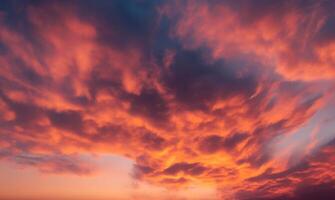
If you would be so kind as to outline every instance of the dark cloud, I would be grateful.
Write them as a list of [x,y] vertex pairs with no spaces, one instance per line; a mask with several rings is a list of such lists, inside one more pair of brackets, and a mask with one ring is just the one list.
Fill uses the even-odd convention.
[[164,122],[168,121],[168,111],[169,111],[167,103],[156,90],[142,90],[142,92],[138,95],[134,95],[132,99],[131,100],[131,106],[130,111],[134,113],[134,114],[138,114],[148,118],[150,120],[155,122],[156,121],[164,121]]
[[50,111],[48,114],[50,120],[53,125],[58,128],[71,131],[77,134],[81,134],[84,123],[82,117],[81,113],[76,111],[66,111],[60,112]]
[[71,173],[79,175],[85,175],[90,174],[94,172],[94,168],[93,165],[89,165],[86,163],[82,162],[79,158],[75,156],[59,155],[58,154],[54,155],[41,155],[35,154],[23,153],[18,155],[17,155],[13,158],[15,162],[22,165],[33,166],[37,167],[40,170],[44,172],[51,173],[61,174],[64,173]]
[[301,0],[285,1],[277,1],[257,0],[252,2],[245,0],[241,0],[235,1],[230,0],[222,2],[235,10],[242,12],[239,16],[244,24],[245,25],[250,24],[257,23],[260,19],[270,17],[274,19],[277,19],[277,23],[282,23],[285,19],[284,17],[290,12],[299,12],[304,13],[308,12],[313,11],[313,9],[321,7],[326,8],[332,4],[330,1]]
[[123,141],[130,141],[132,138],[132,136],[130,132],[121,126],[120,125],[112,124],[107,124],[107,125],[100,127],[97,130],[99,134],[96,134],[90,137],[93,141],[98,142],[102,142],[115,143]]
[[203,138],[199,144],[199,149],[204,152],[207,153],[214,153],[221,150],[225,150],[229,151],[233,150],[236,146],[237,145],[248,137],[249,136],[245,133],[235,133],[230,136],[226,137],[222,137],[217,135],[206,136],[208,137]]
[[302,162],[295,166],[286,170],[281,172],[274,173],[270,172],[273,171],[270,169],[266,171],[262,174],[258,176],[254,177],[248,179],[248,181],[262,181],[272,179],[270,180],[275,180],[275,179],[288,177],[294,173],[307,170],[310,166],[308,163],[309,162]]
[[30,126],[31,127],[35,125],[34,123],[38,120],[42,118],[44,114],[43,109],[35,105],[24,102],[17,102],[10,99],[3,93],[0,90],[0,97],[15,114],[15,123],[18,125],[29,127]]
[[145,145],[148,148],[154,150],[161,150],[165,147],[165,143],[166,143],[165,139],[152,133],[145,133],[141,138],[141,140]]
[[163,171],[164,174],[171,175],[175,175],[179,173],[180,172],[182,172],[189,175],[199,175],[203,173],[207,170],[207,168],[203,166],[199,163],[190,163],[183,162],[179,163],[176,163],[167,168]]
[[290,198],[291,197],[285,198],[288,200],[305,200],[324,199],[334,199],[335,197],[335,187],[334,182],[327,182],[329,183],[325,183],[318,185],[303,185],[297,188],[298,189],[294,192],[294,196]]
[[237,72],[232,69],[233,66],[227,66],[225,62],[226,61],[210,62],[205,59],[206,53],[201,51],[187,51],[184,50],[176,52],[175,59],[172,65],[170,66],[171,70],[167,71],[163,76],[166,84],[166,87],[174,93],[177,101],[178,101],[190,108],[195,108],[206,109],[209,104],[216,100],[223,99],[237,95],[251,96],[255,91],[257,86],[257,82],[254,77],[248,75],[246,76],[239,77]]
[[335,32],[333,27],[335,26],[335,16],[333,13],[326,21],[318,33],[317,32],[316,38],[316,42],[321,45],[325,44],[325,43],[333,41],[335,38]]
[[260,197],[254,196],[256,197],[251,197],[249,196],[253,196],[250,193],[248,198],[247,196],[240,196],[240,199],[247,200],[299,200],[306,200],[327,199],[334,199],[335,197],[334,187],[335,188],[334,182],[327,182],[325,183],[320,184],[312,185],[314,184],[307,185],[303,184],[298,186],[296,190],[294,191],[292,195],[283,196],[271,197]]
[[133,177],[140,180],[142,176],[144,176],[150,174],[155,171],[155,169],[148,166],[140,165],[136,164],[135,166],[134,164]]
[[[131,1],[127,0],[125,1],[119,0],[113,1],[103,0],[98,2],[91,0],[79,3],[80,7],[79,13],[81,18],[93,21],[94,22],[99,33],[99,37],[98,40],[103,44],[108,44],[122,48],[126,48],[135,44],[136,45],[148,50],[146,45],[151,45],[152,37],[157,23],[158,15],[156,8],[160,3],[160,1],[143,1],[139,0]],[[107,27],[115,27],[112,29]]]

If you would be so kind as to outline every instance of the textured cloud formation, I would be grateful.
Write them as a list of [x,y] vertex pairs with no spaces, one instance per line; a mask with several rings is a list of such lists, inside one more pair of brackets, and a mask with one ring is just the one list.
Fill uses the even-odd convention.
[[0,158],[24,165],[34,166],[43,172],[88,175],[96,170],[92,164],[78,155],[106,153],[125,156],[135,161],[134,178],[156,185],[172,188],[180,188],[194,183],[217,188],[222,199],[334,199],[335,163],[334,127],[335,31],[334,3],[330,1],[243,1],[118,1],[29,1],[18,3],[6,1],[0,3]]

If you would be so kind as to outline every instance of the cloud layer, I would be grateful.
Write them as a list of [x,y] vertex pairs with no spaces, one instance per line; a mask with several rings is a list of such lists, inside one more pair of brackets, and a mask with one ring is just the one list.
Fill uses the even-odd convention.
[[335,163],[334,102],[335,55],[334,4],[330,1],[227,1],[56,1],[42,2],[36,1],[20,3],[5,1],[0,3],[0,129],[0,158],[23,165],[34,166],[43,172],[90,175],[96,170],[90,162],[81,158],[79,154],[90,153],[94,154],[105,153],[122,155],[135,161],[133,176],[139,180],[169,188],[180,188],[194,183],[215,187],[224,199],[297,199],[334,198]]

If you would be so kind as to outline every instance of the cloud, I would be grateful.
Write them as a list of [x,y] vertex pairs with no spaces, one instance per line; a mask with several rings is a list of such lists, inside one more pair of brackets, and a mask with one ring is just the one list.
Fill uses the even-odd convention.
[[83,120],[80,114],[80,113],[73,111],[67,111],[63,112],[50,112],[49,115],[49,119],[51,123],[53,126],[58,128],[72,131],[77,133],[80,134],[81,130],[83,127]]
[[[205,46],[211,48],[213,58],[239,57],[241,55],[247,56],[260,57],[268,67],[273,67],[276,72],[288,79],[293,80],[307,80],[332,79],[334,74],[332,67],[333,58],[331,52],[333,46],[332,42],[326,43],[322,43],[319,38],[328,38],[323,36],[332,33],[327,27],[334,17],[328,8],[334,6],[331,2],[325,1],[319,2],[313,1],[306,3],[300,1],[284,2],[273,2],[257,1],[253,3],[245,1],[229,1],[210,3],[197,1],[195,2],[188,1],[184,4],[181,3],[170,6],[166,6],[164,10],[170,16],[178,18],[175,33],[176,37],[180,38],[185,41],[184,44],[186,48],[196,48]],[[178,7],[187,11],[180,14],[174,9],[170,7]]]
[[95,169],[90,160],[80,159],[80,154],[116,154],[124,156],[134,161],[133,178],[152,184],[172,188],[186,187],[195,183],[217,188],[223,199],[269,199],[284,198],[303,199],[307,189],[312,197],[322,191],[331,197],[333,174],[334,150],[332,124],[334,119],[334,58],[333,3],[329,1],[311,2],[293,1],[284,2],[262,1],[227,1],[157,1],[153,2],[135,1],[86,1],[52,2],[0,3],[0,112],[0,157],[23,166],[32,166],[46,173],[67,173],[81,175],[92,175]]
[[200,164],[198,163],[176,163],[171,166],[167,168],[163,171],[164,174],[171,175],[175,175],[181,172],[192,175],[198,175],[203,173],[203,172],[207,169]]
[[247,134],[243,133],[236,133],[231,136],[226,138],[223,138],[217,135],[212,135],[205,138],[200,142],[200,146],[199,144],[201,150],[208,153],[213,153],[218,151],[222,149],[231,150],[235,148],[237,144],[241,142],[247,138],[248,136]]
[[30,155],[26,155],[22,154],[24,155],[19,155],[15,157],[15,161],[20,164],[27,165],[31,165],[36,167],[43,172],[54,173],[72,173],[80,175],[85,175],[90,174],[94,171],[93,166],[90,166],[85,163],[80,163],[75,157],[71,157],[53,156]]

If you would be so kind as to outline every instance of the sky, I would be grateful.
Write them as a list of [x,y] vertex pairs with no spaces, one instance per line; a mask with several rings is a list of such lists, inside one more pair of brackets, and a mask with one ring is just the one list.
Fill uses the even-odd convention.
[[335,2],[331,0],[209,0],[98,0],[2,0],[0,7],[0,200],[133,200],[302,200],[335,199]]

